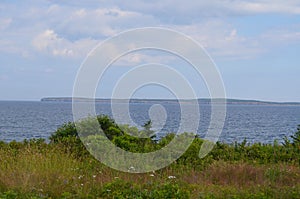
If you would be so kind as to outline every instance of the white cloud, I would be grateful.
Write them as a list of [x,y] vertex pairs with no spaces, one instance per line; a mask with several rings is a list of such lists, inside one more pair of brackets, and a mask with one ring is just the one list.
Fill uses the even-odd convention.
[[299,25],[298,30],[291,31],[290,29],[276,29],[270,30],[262,35],[261,38],[274,44],[289,44],[297,42],[300,42],[300,27]]
[[232,58],[237,59],[251,58],[265,51],[266,47],[262,46],[256,38],[252,38],[243,36],[239,34],[238,30],[231,25],[221,20],[211,20],[200,24],[172,26],[174,29],[184,33],[194,39],[198,42],[211,53],[215,56],[220,56]]
[[67,17],[61,19],[60,26],[56,28],[58,32],[62,32],[67,35],[73,37],[88,37],[101,38],[111,36],[125,29],[130,28],[138,27],[148,25],[155,24],[155,20],[152,16],[148,16],[141,13],[123,10],[116,8],[99,8],[89,9],[79,8],[71,11]]
[[[177,0],[171,1],[151,1],[132,0],[131,3],[119,1],[88,0],[83,2],[59,1],[50,1],[43,3],[36,1],[23,7],[13,7],[11,14],[8,10],[5,16],[0,18],[0,34],[1,38],[8,38],[0,41],[1,45],[0,50],[3,51],[20,53],[27,57],[32,50],[48,54],[52,56],[75,58],[81,57],[94,47],[98,42],[122,31],[132,28],[151,26],[157,26],[173,28],[186,34],[195,39],[215,55],[239,58],[251,57],[266,51],[271,42],[267,43],[262,40],[264,36],[269,37],[268,41],[275,40],[299,41],[299,32],[288,31],[274,34],[269,33],[265,33],[251,37],[242,35],[239,29],[228,23],[228,18],[224,17],[216,19],[210,16],[255,15],[269,13],[294,14],[300,14],[300,2],[293,0],[279,1],[281,0],[257,0],[253,1],[229,0],[195,1],[181,1]],[[23,13],[21,18],[18,13]]]
[[88,39],[83,39],[72,42],[64,38],[60,37],[52,30],[48,29],[38,35],[33,39],[32,44],[39,52],[43,52],[54,56],[71,57],[82,57],[86,55],[98,42],[96,40]]
[[25,58],[31,57],[30,56],[28,50],[27,51],[26,47],[22,47],[18,46],[16,42],[8,39],[0,39],[0,52],[12,54],[16,54],[21,56]]
[[300,3],[299,1],[289,0],[281,1],[283,0],[258,0],[256,1],[237,1],[234,7],[237,11],[240,10],[241,12],[254,13],[272,13],[291,14],[300,14]]
[[47,30],[37,36],[33,42],[33,44],[37,49],[41,51],[46,49],[52,41],[53,42],[57,42],[62,39],[59,39],[57,35],[58,34],[55,34],[53,30]]
[[[203,17],[212,16],[225,16],[248,15],[269,13],[292,14],[300,14],[300,2],[297,0],[284,0],[286,1],[278,0],[220,0],[200,1],[186,0],[188,1],[176,0],[163,0],[165,1],[157,0],[148,1],[146,0],[133,0],[129,3],[125,1],[115,1],[100,2],[106,6],[117,5],[122,9],[129,10],[138,12],[145,13],[158,16],[163,16],[162,20],[171,23],[175,20],[185,23],[197,21],[202,20]],[[89,1],[89,7],[99,5],[99,1]],[[77,4],[77,6],[85,6],[82,4]]]
[[[168,55],[165,53],[161,53],[154,50],[149,51],[145,50],[147,51],[143,51],[133,52],[124,56],[123,56],[114,63],[114,65],[119,66],[134,66],[143,64],[154,63],[165,64],[169,64],[173,61],[177,59],[179,59],[173,55]],[[152,53],[155,52],[157,53]]]

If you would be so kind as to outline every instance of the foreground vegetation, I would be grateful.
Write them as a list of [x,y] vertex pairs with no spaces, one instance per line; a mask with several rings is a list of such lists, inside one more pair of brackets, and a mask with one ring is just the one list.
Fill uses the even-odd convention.
[[[141,174],[134,174],[117,171],[107,167],[96,160],[87,152],[77,134],[74,123],[68,123],[59,128],[50,138],[50,144],[41,139],[25,140],[21,142],[0,143],[0,198],[300,198],[300,127],[291,139],[285,139],[283,143],[263,144],[258,143],[250,145],[245,141],[241,143],[234,143],[230,145],[222,143],[217,143],[212,151],[203,159],[198,158],[199,148],[204,141],[197,137],[186,152],[175,162],[166,168],[153,172]],[[151,134],[151,122],[145,124],[144,129],[140,131],[133,127],[116,125],[114,121],[106,116],[99,116],[98,120],[106,136],[117,146],[132,152],[145,152],[154,151],[165,146],[173,139],[175,135],[170,134],[157,141],[154,135],[150,138],[138,138],[131,135],[143,134],[147,135]],[[91,142],[100,138],[94,135],[90,135],[85,138]]]

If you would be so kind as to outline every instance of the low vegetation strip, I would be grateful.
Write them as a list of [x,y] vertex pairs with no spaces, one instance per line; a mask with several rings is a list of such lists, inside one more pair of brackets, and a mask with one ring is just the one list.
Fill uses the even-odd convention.
[[[290,139],[286,138],[281,144],[276,141],[272,144],[247,144],[247,142],[229,144],[217,143],[212,151],[205,158],[201,159],[197,156],[203,140],[197,137],[186,152],[176,161],[164,169],[142,174],[135,174],[117,171],[107,167],[90,155],[79,138],[74,123],[66,123],[50,136],[50,142],[46,143],[44,139],[34,139],[8,143],[0,142],[0,198],[300,198],[300,127]],[[132,152],[148,152],[157,150],[165,146],[176,136],[184,136],[184,134],[179,135],[169,134],[159,140],[154,136],[147,138],[139,138],[133,135],[152,135],[151,122],[146,123],[142,130],[124,125],[118,125],[110,118],[102,115],[97,118],[107,138],[119,147]],[[91,143],[101,135],[90,135],[84,138]]]

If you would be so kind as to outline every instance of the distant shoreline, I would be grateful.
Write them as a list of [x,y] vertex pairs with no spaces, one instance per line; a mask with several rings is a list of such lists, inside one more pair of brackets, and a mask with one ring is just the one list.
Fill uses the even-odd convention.
[[[226,100],[226,104],[255,105],[291,105],[300,106],[300,102],[273,102],[269,101],[251,100],[231,99],[220,99],[216,98],[216,99],[201,98],[197,100],[199,104],[211,104],[211,100],[217,103],[223,104],[225,100]],[[74,98],[74,102],[85,102],[94,101],[98,103],[109,103],[112,101],[119,103],[125,103],[129,100],[123,99],[118,99],[98,98],[94,99],[84,98]],[[176,103],[179,101],[176,99],[130,99],[131,104],[132,103],[153,103],[157,102],[168,103]],[[42,102],[72,102],[73,98],[71,97],[46,97],[39,100]],[[181,101],[187,103],[195,101],[192,99],[182,99]]]

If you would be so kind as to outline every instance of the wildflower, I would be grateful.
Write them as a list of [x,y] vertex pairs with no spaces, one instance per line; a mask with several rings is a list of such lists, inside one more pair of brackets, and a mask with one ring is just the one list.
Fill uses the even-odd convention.
[[130,168],[129,166],[128,172],[135,171],[135,169],[132,165]]
[[151,178],[152,177],[156,176],[154,174],[150,174]]
[[83,177],[83,175],[81,175],[77,178],[80,179],[84,178]]
[[91,176],[94,178],[96,178],[96,175]]
[[168,176],[168,179],[176,179],[176,176]]

